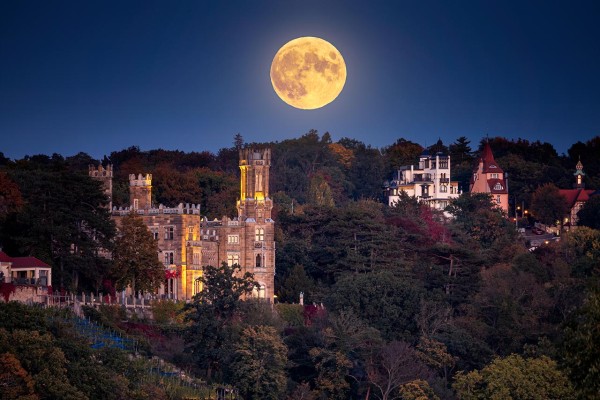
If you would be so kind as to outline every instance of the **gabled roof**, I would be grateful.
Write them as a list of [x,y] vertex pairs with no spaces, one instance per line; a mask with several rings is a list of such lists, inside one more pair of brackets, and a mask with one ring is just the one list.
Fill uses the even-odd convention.
[[495,160],[490,146],[488,142],[485,142],[483,150],[479,161],[483,163],[483,173],[503,173],[503,171],[500,167]]
[[12,262],[12,258],[5,253],[1,251],[0,252],[0,262]]
[[573,208],[574,205],[578,202],[585,202],[589,200],[589,196],[593,194],[595,190],[575,189],[560,189],[559,192],[565,198],[569,208]]
[[[487,182],[490,189],[490,193],[495,194],[503,194],[507,193],[507,190],[506,185],[503,179],[488,179]],[[501,184],[502,189],[495,189],[496,184]]]

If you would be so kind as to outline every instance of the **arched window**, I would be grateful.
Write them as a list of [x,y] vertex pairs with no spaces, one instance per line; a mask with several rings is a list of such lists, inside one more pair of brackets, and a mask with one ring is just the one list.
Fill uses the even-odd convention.
[[262,258],[260,254],[257,254],[256,257],[256,264],[255,264],[257,268],[263,267],[262,266]]

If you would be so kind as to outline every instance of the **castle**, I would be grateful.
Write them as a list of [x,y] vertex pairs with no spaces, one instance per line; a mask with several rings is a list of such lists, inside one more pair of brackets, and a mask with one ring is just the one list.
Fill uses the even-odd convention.
[[[157,294],[176,300],[189,300],[202,289],[201,282],[196,279],[202,276],[203,265],[219,266],[224,262],[231,266],[236,264],[241,266],[241,273],[251,272],[260,286],[255,291],[254,296],[272,302],[274,297],[275,254],[274,223],[271,217],[273,203],[269,196],[269,176],[271,161],[271,152],[269,148],[259,149],[246,148],[240,150],[240,197],[237,203],[237,217],[209,221],[200,215],[200,205],[180,204],[176,207],[154,206],[151,201],[152,191],[152,174],[130,174],[129,179],[130,207],[112,207],[112,216],[118,227],[122,217],[132,212],[140,216],[158,243],[159,251],[158,257],[165,267],[165,281]],[[112,166],[89,166],[89,176],[102,181],[107,195],[112,198]]]

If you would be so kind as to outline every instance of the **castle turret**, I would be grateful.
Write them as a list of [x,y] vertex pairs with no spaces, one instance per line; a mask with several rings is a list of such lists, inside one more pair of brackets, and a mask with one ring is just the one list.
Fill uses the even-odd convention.
[[240,168],[241,172],[240,183],[240,198],[237,203],[238,215],[244,219],[248,218],[252,218],[258,221],[263,221],[271,218],[271,212],[273,205],[272,201],[269,197],[269,172],[271,161],[271,151],[269,148],[259,149],[246,148],[240,150]]
[[134,175],[136,174],[129,174],[130,190],[130,205],[134,210],[141,209],[147,209],[151,208],[152,179],[152,174],[141,175],[143,174]]
[[112,209],[112,185],[113,171],[113,167],[110,163],[105,168],[100,164],[97,168],[93,165],[89,165],[89,171],[88,173],[90,177],[101,182],[102,182],[104,193],[108,199],[109,203],[109,210]]

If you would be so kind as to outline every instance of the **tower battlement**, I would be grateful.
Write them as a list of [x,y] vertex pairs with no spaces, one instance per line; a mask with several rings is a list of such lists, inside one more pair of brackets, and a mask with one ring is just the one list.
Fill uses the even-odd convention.
[[139,187],[147,186],[151,186],[152,184],[152,174],[147,173],[149,174],[138,174],[136,177],[136,174],[130,174],[129,177],[130,186],[141,186]]
[[109,164],[105,167],[103,167],[101,163],[97,168],[93,165],[89,165],[89,176],[95,178],[112,178],[113,176],[113,168],[112,164]]

